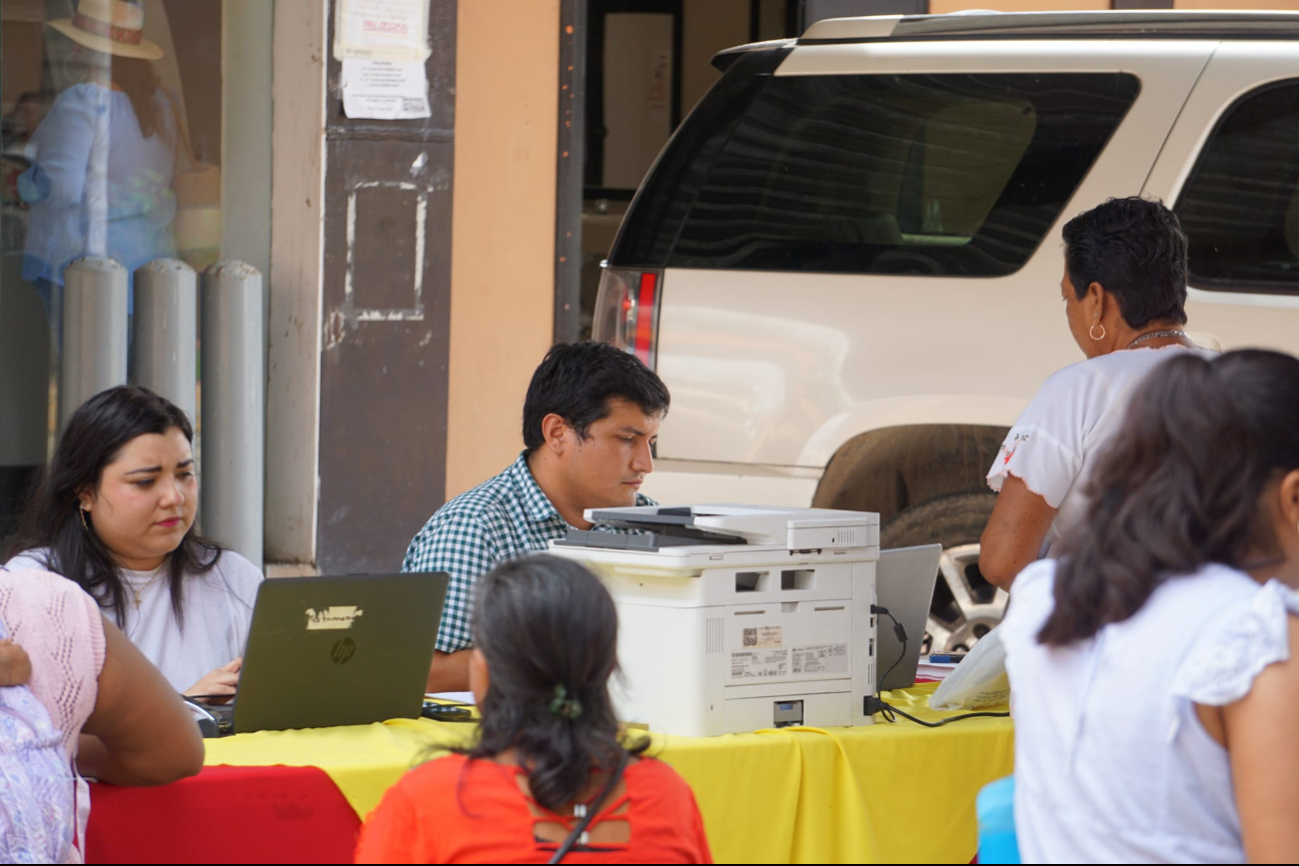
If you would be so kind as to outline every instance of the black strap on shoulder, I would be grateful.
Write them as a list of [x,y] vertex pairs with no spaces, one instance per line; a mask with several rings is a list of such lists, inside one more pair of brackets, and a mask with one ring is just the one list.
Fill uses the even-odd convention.
[[547,862],[551,864],[559,864],[586,831],[592,820],[598,813],[621,779],[625,768],[628,762],[628,754],[624,751],[605,785],[597,796],[588,806],[585,814],[574,827],[567,837]]

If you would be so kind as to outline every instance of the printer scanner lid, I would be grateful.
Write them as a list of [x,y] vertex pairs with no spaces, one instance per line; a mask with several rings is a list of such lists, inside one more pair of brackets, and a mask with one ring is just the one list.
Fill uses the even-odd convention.
[[878,544],[878,515],[873,513],[826,509],[725,504],[705,504],[689,506],[640,506],[585,510],[585,518],[594,524],[640,530],[640,535],[612,535],[606,532],[573,530],[559,545],[575,547],[594,547],[652,551],[664,547],[715,545],[746,545],[787,547],[794,549],[817,547],[864,547]]

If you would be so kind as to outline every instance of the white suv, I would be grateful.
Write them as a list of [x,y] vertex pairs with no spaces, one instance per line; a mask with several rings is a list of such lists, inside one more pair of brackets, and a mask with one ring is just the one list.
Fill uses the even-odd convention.
[[667,144],[636,194],[607,260],[595,313],[595,337],[622,345],[655,367],[672,390],[673,406],[658,443],[659,464],[645,491],[661,501],[733,501],[862,509],[881,513],[886,547],[939,539],[948,550],[929,625],[935,648],[966,648],[999,619],[1005,598],[978,575],[976,543],[993,501],[982,480],[1005,432],[1049,373],[1079,359],[1060,308],[1061,228],[1065,220],[1113,196],[1158,196],[1175,209],[1190,240],[1190,329],[1200,343],[1216,347],[1262,346],[1299,352],[1299,14],[1147,12],[986,14],[844,19],[820,21],[798,39],[731,48],[714,59],[724,74]]

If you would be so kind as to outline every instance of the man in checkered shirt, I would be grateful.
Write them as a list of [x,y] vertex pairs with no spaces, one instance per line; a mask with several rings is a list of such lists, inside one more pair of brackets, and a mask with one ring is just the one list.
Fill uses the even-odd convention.
[[564,537],[570,528],[591,529],[583,514],[586,509],[656,504],[638,492],[642,481],[653,469],[652,448],[669,405],[669,393],[659,377],[633,356],[604,343],[585,342],[553,346],[533,375],[525,400],[523,415],[524,452],[499,475],[457,497],[438,510],[411,541],[401,568],[406,572],[447,572],[450,579],[427,688],[430,692],[468,689],[468,659],[472,645],[471,610],[474,582],[500,562],[548,549],[548,541]]

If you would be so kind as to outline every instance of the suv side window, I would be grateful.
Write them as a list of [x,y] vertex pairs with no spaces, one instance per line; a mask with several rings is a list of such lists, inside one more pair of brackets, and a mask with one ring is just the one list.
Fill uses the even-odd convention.
[[1024,74],[1020,73],[771,77],[764,84],[713,163],[674,243],[667,265],[679,267],[991,277],[1013,273],[1030,258],[1140,91],[1136,77],[1119,73]]
[[1191,284],[1214,290],[1299,294],[1299,80],[1272,83],[1249,93],[1229,107],[1208,140],[1174,208],[1187,235]]

